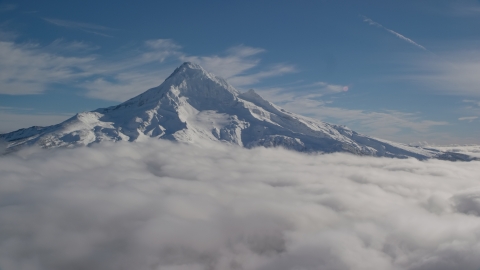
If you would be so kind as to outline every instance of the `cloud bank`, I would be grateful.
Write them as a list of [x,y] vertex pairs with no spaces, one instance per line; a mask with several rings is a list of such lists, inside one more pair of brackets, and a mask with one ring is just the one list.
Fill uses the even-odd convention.
[[167,141],[148,140],[142,143],[121,143],[69,150],[28,150],[0,158],[0,266],[2,270],[23,269],[276,269],[477,269],[480,264],[480,167],[477,162],[455,163],[435,160],[427,161],[370,158],[339,154],[318,156],[301,154],[280,149],[243,149],[218,145],[200,147],[175,144]]

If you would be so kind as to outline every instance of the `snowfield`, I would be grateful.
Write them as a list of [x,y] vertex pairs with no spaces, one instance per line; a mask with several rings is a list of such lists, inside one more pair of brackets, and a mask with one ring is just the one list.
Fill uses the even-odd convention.
[[[239,146],[214,143],[198,145],[184,144],[146,137],[136,142],[107,142],[74,149],[48,149],[28,148],[0,157],[0,270],[34,269],[116,269],[164,269],[168,270],[233,269],[255,270],[312,269],[410,269],[414,270],[479,269],[480,263],[480,161],[454,162],[437,160],[397,159],[359,156],[342,153],[323,155],[300,153],[277,148],[262,148],[246,149]],[[229,118],[215,115],[214,123],[220,125]],[[204,123],[206,115],[194,120]]]

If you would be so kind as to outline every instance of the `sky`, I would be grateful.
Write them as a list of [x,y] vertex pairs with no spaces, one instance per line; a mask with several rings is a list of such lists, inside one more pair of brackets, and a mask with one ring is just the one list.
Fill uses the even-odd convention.
[[241,92],[252,88],[268,100],[290,111],[332,123],[345,125],[361,133],[398,142],[418,144],[480,144],[480,0],[366,1],[144,1],[135,3],[124,1],[41,1],[0,1],[0,134],[33,125],[56,124],[80,112],[117,104],[160,84],[177,66],[186,61],[198,63],[211,72],[224,78]]
[[286,270],[291,269],[424,270],[478,269],[480,262],[480,167],[476,161],[468,162],[364,157],[340,153],[325,155],[311,155],[275,148],[247,149],[215,143],[202,147],[149,138],[145,141],[132,143],[125,142],[107,143],[73,149],[27,149],[0,157],[0,268],[6,270],[26,269],[179,270]]

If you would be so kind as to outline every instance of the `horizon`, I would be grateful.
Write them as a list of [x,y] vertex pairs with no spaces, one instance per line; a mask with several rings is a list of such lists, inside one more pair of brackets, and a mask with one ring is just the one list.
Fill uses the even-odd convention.
[[[220,77],[242,92],[253,89],[267,100],[289,111],[337,125],[344,125],[362,134],[403,143],[423,145],[451,145],[480,144],[480,96],[477,60],[480,54],[476,45],[480,39],[472,26],[480,23],[480,1],[455,1],[393,2],[370,1],[359,3],[353,1],[292,3],[280,1],[273,7],[261,2],[227,3],[212,0],[208,4],[175,2],[131,7],[120,1],[115,7],[115,13],[108,13],[111,4],[85,1],[39,3],[27,0],[0,2],[0,53],[4,60],[0,65],[0,133],[7,133],[22,128],[58,124],[77,113],[115,105],[159,85],[182,62],[194,62]],[[157,17],[154,10],[183,10],[178,15],[165,12]]]

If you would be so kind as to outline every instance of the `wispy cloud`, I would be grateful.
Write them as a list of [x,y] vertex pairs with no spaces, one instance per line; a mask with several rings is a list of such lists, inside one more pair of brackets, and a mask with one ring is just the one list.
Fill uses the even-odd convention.
[[[329,102],[319,99],[319,97],[323,96],[310,91],[300,92],[291,91],[280,88],[274,89],[258,89],[260,94],[266,97],[266,99],[275,103],[290,111],[325,121],[346,125],[354,130],[362,133],[387,139],[397,141],[408,143],[420,138],[432,140],[432,138],[427,137],[432,128],[450,124],[444,121],[438,121],[426,120],[416,113],[409,113],[391,110],[377,111],[370,111],[358,109],[351,109],[336,107]],[[438,133],[436,138],[440,144],[442,137]]]
[[475,116],[470,116],[466,117],[461,117],[457,119],[461,121],[466,121],[471,122],[477,119],[479,117]]
[[229,82],[238,87],[243,87],[252,85],[257,83],[266,78],[279,76],[290,73],[293,73],[297,71],[293,65],[281,64],[277,64],[263,71],[258,72],[249,74],[233,76],[227,79]]
[[333,84],[325,82],[319,81],[321,82],[316,82],[312,84],[309,84],[295,87],[295,89],[302,89],[309,88],[311,92],[312,91],[321,95],[333,94],[346,92],[349,91],[350,87],[349,85],[343,85]]
[[[245,87],[254,85],[264,79],[297,71],[292,65],[279,64],[265,67],[260,65],[260,56],[264,49],[245,46],[233,47],[220,54],[201,56],[190,56],[183,52],[181,46],[169,39],[147,40],[141,47],[136,47],[124,57],[113,61],[89,54],[89,49],[95,49],[82,42],[67,42],[59,39],[48,46],[42,47],[37,44],[19,44],[12,42],[0,42],[0,93],[13,95],[26,94],[37,94],[46,91],[52,83],[67,84],[85,89],[85,94],[89,97],[108,100],[123,101],[158,85],[183,61],[193,61],[203,65],[208,70],[225,77],[235,86]],[[360,110],[352,110],[335,107],[319,99],[327,95],[343,93],[349,86],[322,82],[296,84],[290,87],[284,87],[269,91],[262,92],[270,100],[292,111],[319,119],[345,124],[358,131],[398,141],[409,142],[414,141],[401,135],[406,130],[418,133],[424,133],[434,127],[448,124],[443,122],[424,120],[418,115],[392,111],[375,112]],[[70,48],[81,48],[86,52],[84,56],[73,56],[76,51]]]
[[125,70],[121,71],[117,74],[104,74],[93,80],[88,80],[79,85],[87,90],[86,94],[88,97],[106,100],[119,101],[124,101],[145,91],[153,87],[157,86],[172,72],[172,68],[164,68],[162,69],[157,69],[154,71],[148,71],[140,72],[142,71]]
[[83,53],[88,53],[92,51],[98,50],[100,47],[81,41],[68,41],[62,38],[55,40],[51,43],[45,47],[46,50],[52,52],[62,52]]
[[156,39],[154,40],[149,40],[145,41],[145,45],[153,49],[168,50],[178,50],[182,48],[181,46],[177,44],[171,39]]
[[[119,101],[123,101],[152,87],[158,86],[182,61],[192,61],[200,64],[210,71],[228,80],[235,86],[245,86],[255,84],[266,78],[277,76],[295,71],[294,66],[283,64],[276,64],[261,68],[259,54],[266,50],[241,45],[230,48],[223,53],[204,56],[195,56],[186,54],[180,45],[170,39],[162,39],[148,40],[112,59],[106,59],[91,53],[100,47],[78,41],[67,41],[63,39],[58,39],[46,46],[30,43],[22,44],[11,41],[0,41],[0,94],[19,95],[44,93],[53,83],[67,84],[71,86],[84,88],[88,97]],[[105,29],[101,26],[96,27],[100,29]]]
[[478,16],[480,13],[480,1],[476,0],[465,0],[463,1],[447,1],[448,4],[445,6],[443,6],[442,13],[444,14],[462,17],[474,16]]
[[[2,60],[0,64],[0,93],[12,95],[38,94],[46,91],[51,84],[58,83],[65,84],[69,83],[78,87],[86,87],[90,96],[99,98],[104,94],[103,99],[122,100],[132,96],[126,96],[144,91],[149,88],[158,85],[167,74],[162,74],[157,65],[155,68],[156,72],[146,72],[146,66],[155,62],[160,62],[167,57],[176,53],[172,45],[160,48],[158,40],[155,46],[151,42],[147,45],[157,47],[158,49],[149,48],[142,53],[137,53],[124,59],[114,61],[106,60],[90,54],[94,50],[99,48],[82,42],[68,42],[62,39],[58,39],[48,45],[43,47],[38,44],[19,44],[15,42],[0,41],[0,56]],[[165,40],[164,45],[172,41]],[[132,88],[127,92],[126,87]],[[99,92],[92,95],[95,91]],[[174,68],[170,67],[170,71]]]
[[363,17],[364,22],[367,22],[369,25],[377,27],[387,31],[388,32],[394,35],[400,39],[405,41],[423,50],[427,50],[425,47],[417,43],[411,39],[406,37],[403,35],[390,29],[385,27],[379,23],[376,22],[369,18],[365,16],[361,15],[362,19]]
[[476,100],[463,100],[463,102],[468,103],[474,105],[472,106],[480,107],[480,101]]
[[17,5],[8,3],[4,3],[0,4],[0,12],[6,12],[15,10],[17,7]]
[[259,54],[265,52],[265,50],[261,48],[257,48],[241,45],[227,49],[226,53],[206,56],[186,56],[182,57],[182,60],[195,62],[203,66],[208,70],[228,80],[228,82],[237,87],[243,87],[255,84],[264,79],[291,73],[296,72],[296,68],[292,65],[284,64],[276,64],[258,71],[251,71],[255,68],[259,66],[260,62]]
[[184,61],[189,61],[197,63],[201,65],[208,70],[213,72],[217,75],[227,79],[238,76],[243,73],[259,65],[260,59],[255,56],[265,51],[264,49],[251,47],[240,45],[228,49],[225,53],[203,56],[193,56],[185,55],[180,58]]
[[400,74],[395,76],[401,79],[424,84],[429,91],[434,91],[446,94],[474,98],[480,97],[480,52],[477,50],[460,50],[458,51],[446,51],[439,55],[432,56],[430,55],[403,55],[398,59],[398,63],[404,65],[405,74]]
[[[115,64],[110,62],[113,67],[108,69],[117,73],[109,78],[105,77],[98,78],[93,81],[89,81],[85,85],[89,90],[88,95],[92,97],[113,100],[122,101],[151,87],[157,86],[165,78],[171,73],[174,67],[184,61],[191,61],[199,64],[209,71],[228,80],[228,82],[237,87],[249,86],[259,82],[263,79],[281,75],[288,73],[295,72],[294,66],[283,64],[278,64],[268,67],[258,69],[260,60],[257,56],[266,50],[260,48],[256,48],[242,45],[233,47],[228,49],[223,53],[219,54],[200,56],[189,55],[182,51],[182,47],[170,39],[158,39],[156,40],[150,40],[145,42],[145,50],[135,57]],[[151,65],[160,64],[152,73]],[[144,67],[149,67],[149,70],[143,70]],[[169,59],[169,64],[163,63]],[[258,70],[252,71],[255,67]]]
[[96,59],[92,56],[79,57],[73,56],[64,56],[48,52],[40,48],[38,44],[17,44],[13,42],[0,41],[0,57],[3,61],[0,61],[0,93],[3,94],[17,95],[34,94],[42,93],[48,86],[54,83],[65,83],[75,79],[81,78],[91,74],[91,68],[90,64]]
[[181,51],[182,47],[170,39],[157,39],[153,40],[148,40],[144,43],[148,51],[143,51],[139,60],[139,61],[143,63],[154,62],[161,62],[165,61],[169,57],[175,57],[180,58],[184,55]]
[[58,83],[76,87],[84,88],[88,97],[108,100],[123,101],[150,88],[158,85],[171,73],[175,66],[179,64],[179,60],[175,60],[176,64],[172,66],[162,62],[167,58],[177,59],[183,54],[177,49],[182,48],[169,39],[147,41],[142,47],[137,47],[121,56],[113,60],[107,60],[90,53],[100,47],[83,42],[75,41],[70,42],[63,39],[58,39],[43,47],[38,44],[20,44],[13,42],[0,42],[0,55],[3,61],[0,62],[0,94],[19,95],[37,94],[45,92],[51,84]]
[[114,30],[113,28],[108,27],[95,24],[79,22],[70,21],[57,19],[47,18],[43,18],[45,21],[54,25],[61,27],[76,29],[89,33],[106,37],[112,37],[114,36],[104,33]]

